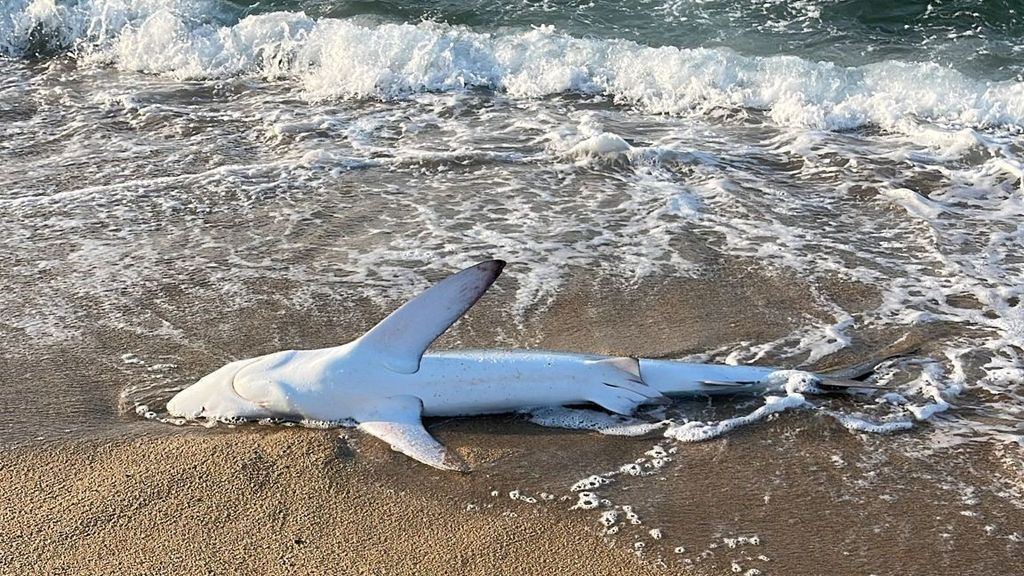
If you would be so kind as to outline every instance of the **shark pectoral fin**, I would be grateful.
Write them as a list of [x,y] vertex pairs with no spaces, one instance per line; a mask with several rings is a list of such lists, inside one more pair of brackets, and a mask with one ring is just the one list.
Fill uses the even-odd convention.
[[498,277],[506,263],[500,260],[490,260],[465,269],[441,281],[404,304],[356,341],[348,353],[361,355],[380,363],[394,372],[409,374],[417,372],[422,355],[431,344],[477,302]]
[[419,421],[415,422],[370,421],[359,424],[359,429],[390,444],[391,448],[425,464],[439,469],[466,472],[470,471],[469,467],[458,456],[450,454],[445,447],[432,437]]
[[386,399],[370,413],[359,419],[359,429],[388,443],[393,450],[400,452],[414,459],[438,469],[468,472],[470,467],[456,455],[452,454],[425,429],[422,422],[422,400],[413,396],[397,396]]

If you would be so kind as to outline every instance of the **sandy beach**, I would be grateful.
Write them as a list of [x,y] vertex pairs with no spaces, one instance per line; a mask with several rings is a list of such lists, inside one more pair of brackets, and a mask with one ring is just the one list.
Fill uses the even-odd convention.
[[[22,333],[10,332],[9,373],[35,374],[37,382],[67,389],[71,402],[7,386],[2,397],[10,408],[8,446],[0,455],[0,562],[10,574],[759,574],[1014,574],[1024,543],[1024,470],[1020,446],[972,442],[926,424],[896,435],[854,434],[820,412],[787,412],[705,443],[670,443],[659,436],[621,437],[538,427],[518,415],[432,420],[430,431],[474,467],[470,475],[428,468],[351,429],[322,430],[283,426],[174,426],[141,417],[113,383],[167,374],[136,393],[162,399],[216,362],[190,348],[176,348],[177,366],[161,368],[157,343],[127,332],[98,331],[72,351],[36,350]],[[816,310],[799,281],[722,266],[713,277],[642,283],[625,290],[613,283],[579,282],[568,288],[537,321],[519,327],[524,340],[538,347],[678,357],[746,336],[767,340],[785,333],[793,319]],[[380,311],[356,299],[332,317],[253,307],[234,330],[208,336],[216,350],[274,348],[291,336],[310,345],[326,345],[358,334]],[[438,343],[449,348],[507,341],[502,322],[512,291],[496,290]],[[596,491],[609,505],[596,510],[576,510],[575,482],[641,459],[655,445],[674,450],[669,465],[643,477],[620,476]],[[901,348],[928,352],[933,331],[861,332],[856,344],[828,361],[834,364],[887,354],[898,335]],[[715,402],[692,401],[679,407],[692,417],[710,419],[751,411],[760,398]],[[830,295],[851,309],[871,303],[857,285],[842,285]],[[633,509],[638,524],[620,520],[611,534],[599,516],[610,507]],[[162,317],[185,332],[201,330],[201,321],[184,308]],[[822,399],[835,409],[863,409],[864,399]],[[729,307],[736,301],[750,302],[751,308]]]
[[393,475],[408,464],[372,448],[358,457],[335,433],[300,430],[272,432],[200,433],[103,445],[84,443],[43,450],[22,450],[3,454],[0,494],[4,500],[0,560],[6,574],[507,574],[596,573],[647,574],[654,573],[624,548],[607,545],[582,528],[570,515],[510,504],[506,495],[495,499],[477,489],[474,480],[424,469],[402,483]]
[[[1024,543],[1024,12],[994,1],[880,2],[853,0],[651,2],[243,0],[3,0],[0,17],[0,575],[218,574],[435,575],[1021,576]],[[527,349],[748,366],[865,378],[880,389],[816,390],[808,373],[714,378],[674,365],[672,401],[635,406],[618,387],[651,399],[659,362],[576,364],[565,370],[534,355],[528,379],[514,362],[470,354],[459,387],[445,388],[454,363],[407,378],[376,370],[379,352],[332,365],[326,386],[351,386],[362,394],[322,394],[317,361],[280,378],[268,371],[218,380],[227,395],[246,389],[261,410],[242,413],[199,393],[190,410],[167,409],[172,397],[223,365],[280,351],[337,347],[358,338],[407,300],[456,271],[492,258],[508,261],[500,279],[430,350]],[[467,475],[430,468],[353,428],[327,428],[304,419],[373,418],[382,437],[411,422],[417,398],[430,414],[516,413],[425,421],[428,431],[473,468]],[[635,437],[538,426],[612,420]],[[204,426],[204,415],[273,417],[275,423]],[[692,386],[749,393],[713,399],[691,395]],[[634,421],[573,403],[583,398],[635,417]],[[435,307],[401,325],[414,331],[428,324]],[[506,391],[525,380],[537,395]]]
[[[431,470],[355,433],[301,429],[198,430],[115,442],[75,442],[53,447],[5,451],[0,459],[0,524],[0,560],[7,574],[720,574],[736,572],[758,574],[1014,574],[1021,552],[1024,511],[1007,505],[997,490],[1022,492],[1024,477],[987,450],[953,450],[935,459],[900,457],[877,440],[866,441],[821,420],[797,415],[716,441],[686,446],[677,457],[685,462],[659,480],[660,499],[644,500],[645,485],[621,483],[602,495],[635,504],[644,524],[612,536],[602,535],[595,512],[570,510],[566,480],[604,460],[609,464],[648,444],[642,440],[547,430],[513,420],[473,419],[434,424],[431,430],[478,468],[469,475]],[[513,489],[538,501],[533,504],[508,497]],[[781,438],[797,439],[801,451],[788,450]],[[651,539],[648,528],[664,526],[661,540]],[[549,489],[556,499],[542,499]]]

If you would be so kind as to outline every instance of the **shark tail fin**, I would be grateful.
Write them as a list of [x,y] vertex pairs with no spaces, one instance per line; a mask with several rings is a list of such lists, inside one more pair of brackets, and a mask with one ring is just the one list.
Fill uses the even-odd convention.
[[404,304],[356,341],[345,353],[364,355],[369,361],[378,362],[388,369],[397,373],[410,374],[418,371],[421,358],[428,347],[478,301],[498,277],[505,265],[502,260],[489,260],[463,270],[444,279]]
[[640,376],[639,362],[636,358],[626,357],[611,357],[586,362],[596,371],[596,376],[600,385],[593,387],[588,399],[606,409],[617,414],[632,415],[637,407],[644,404],[659,404],[668,403],[669,399],[656,389],[646,384]]

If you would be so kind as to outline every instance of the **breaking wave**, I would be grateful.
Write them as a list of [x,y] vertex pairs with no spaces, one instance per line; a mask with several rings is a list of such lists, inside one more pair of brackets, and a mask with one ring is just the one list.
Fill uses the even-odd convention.
[[905,133],[908,124],[933,123],[947,126],[1019,129],[1024,125],[1024,82],[979,80],[935,63],[888,61],[851,67],[787,56],[745,56],[726,48],[651,47],[626,40],[574,37],[546,25],[526,30],[487,33],[430,21],[415,24],[373,23],[356,19],[311,18],[300,12],[278,12],[241,17],[224,4],[200,0],[92,0],[66,6],[48,0],[14,0],[0,17],[0,54],[19,57],[66,51],[76,56],[80,66],[104,66],[184,80],[211,79],[241,76],[293,82],[306,100],[359,99],[395,99],[422,92],[457,92],[476,89],[494,90],[513,98],[535,98],[561,94],[598,96],[651,113],[708,114],[731,109],[762,111],[777,125],[842,131],[871,125]]

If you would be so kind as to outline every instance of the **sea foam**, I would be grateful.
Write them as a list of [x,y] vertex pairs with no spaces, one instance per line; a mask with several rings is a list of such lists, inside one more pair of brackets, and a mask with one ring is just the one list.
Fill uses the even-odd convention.
[[19,56],[45,46],[75,50],[81,62],[185,79],[208,79],[241,75],[297,81],[306,99],[398,98],[415,93],[487,88],[518,98],[535,98],[565,93],[596,95],[652,113],[702,114],[725,108],[761,109],[778,125],[841,130],[873,125],[904,133],[923,121],[961,127],[998,126],[1020,127],[1024,122],[1024,83],[981,81],[934,63],[885,61],[851,68],[784,55],[752,58],[724,48],[651,47],[625,40],[574,37],[547,26],[491,34],[434,22],[368,25],[355,20],[315,19],[298,12],[279,12],[248,16],[234,23],[221,4],[200,1],[92,0],[65,7],[50,0],[20,0],[8,5],[6,19],[0,17],[0,53]]

